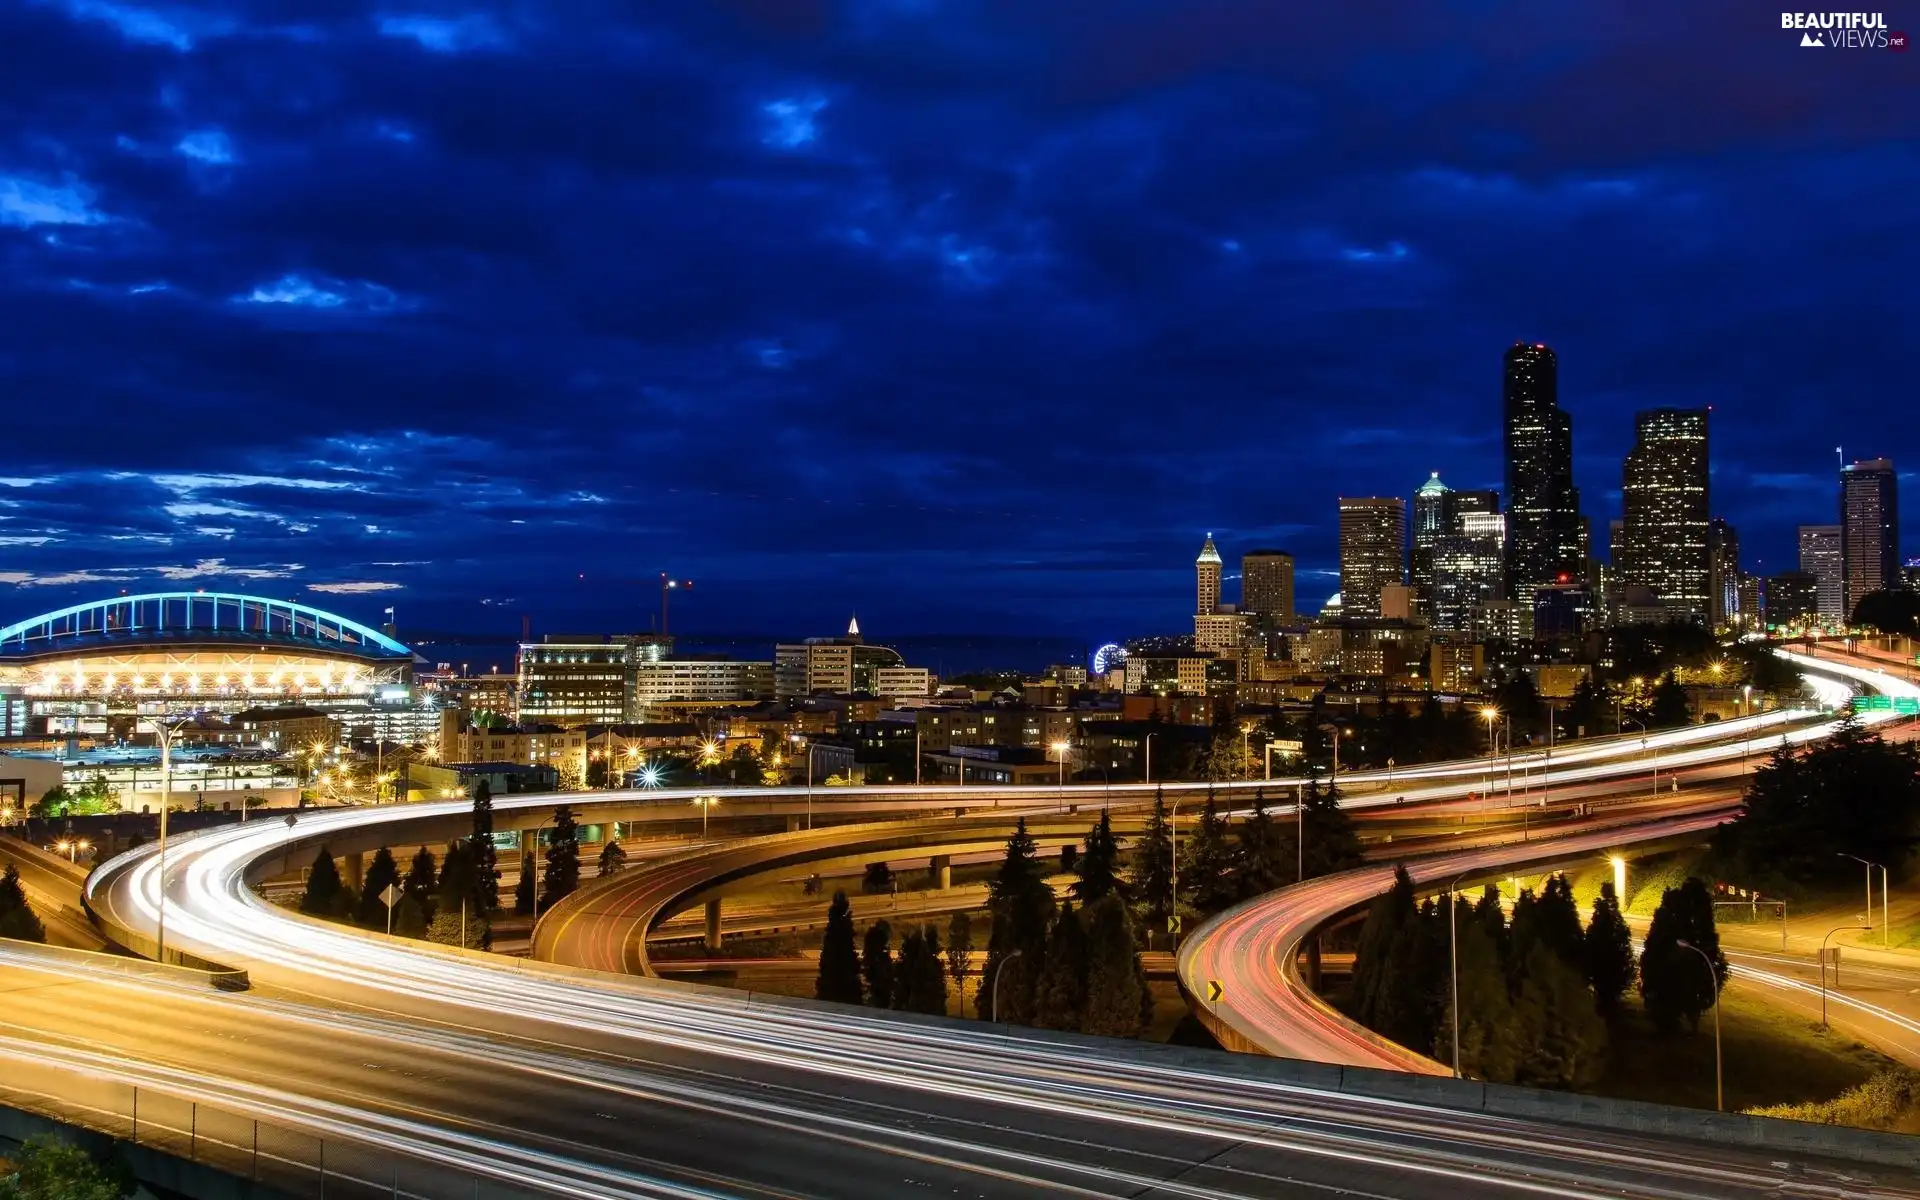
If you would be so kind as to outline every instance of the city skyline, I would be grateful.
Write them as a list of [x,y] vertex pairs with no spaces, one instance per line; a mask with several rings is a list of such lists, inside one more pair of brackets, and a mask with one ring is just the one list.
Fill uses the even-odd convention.
[[[389,20],[351,6],[290,31],[250,12],[43,4],[5,11],[13,123],[0,145],[0,309],[16,332],[8,372],[11,456],[0,468],[0,612],[24,615],[98,594],[187,584],[296,595],[368,615],[394,604],[404,626],[515,636],[524,613],[540,628],[647,628],[661,571],[699,584],[673,607],[678,629],[809,633],[859,610],[890,631],[1055,632],[1092,640],[1181,624],[1194,540],[1294,553],[1302,611],[1337,589],[1337,496],[1407,496],[1436,469],[1454,489],[1502,489],[1499,350],[1518,339],[1555,348],[1561,407],[1573,417],[1573,479],[1597,531],[1619,512],[1619,468],[1640,409],[1714,407],[1714,500],[1759,574],[1792,568],[1797,525],[1835,521],[1828,446],[1913,470],[1920,442],[1892,417],[1908,391],[1897,314],[1920,250],[1899,231],[1920,166],[1900,150],[1886,74],[1906,60],[1814,58],[1729,9],[1727,46],[1705,65],[1618,32],[1533,29],[1517,43],[1422,16],[1382,33],[1356,12],[1323,15],[1312,34],[1242,12],[1203,33],[1149,6],[1115,21],[885,4],[771,21],[750,5],[638,17],[618,29],[477,7],[463,20]],[[1632,89],[1595,88],[1586,75],[1499,71],[1508,47],[1634,78]],[[1756,79],[1795,87],[1790,112],[1752,108]],[[1384,53],[1400,99],[1354,85]],[[1817,198],[1846,228],[1793,220]]]

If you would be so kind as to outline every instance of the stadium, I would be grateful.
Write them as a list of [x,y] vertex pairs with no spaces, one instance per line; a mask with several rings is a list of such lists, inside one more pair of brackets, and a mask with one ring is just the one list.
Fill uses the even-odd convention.
[[235,594],[198,591],[121,596],[67,607],[0,628],[0,733],[120,733],[141,716],[184,711],[229,713],[267,706],[300,705],[321,709],[360,709],[377,698],[401,698],[411,689],[414,656],[390,634],[298,602]]

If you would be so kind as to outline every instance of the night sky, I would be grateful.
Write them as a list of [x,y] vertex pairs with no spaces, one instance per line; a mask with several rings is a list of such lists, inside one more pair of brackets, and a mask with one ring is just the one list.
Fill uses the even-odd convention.
[[855,609],[869,635],[1026,631],[1102,640],[1187,627],[1194,555],[1210,529],[1230,562],[1258,544],[1297,552],[1303,607],[1335,590],[1335,497],[1409,493],[1434,469],[1453,486],[1498,486],[1500,355],[1517,338],[1555,346],[1586,508],[1604,532],[1637,407],[1713,405],[1714,511],[1739,527],[1749,570],[1791,567],[1794,525],[1835,517],[1834,450],[1895,458],[1916,515],[1920,54],[1809,48],[1754,4],[1350,3],[1313,11],[1268,0],[756,0],[369,8],[341,0],[199,6],[114,0],[0,0],[0,625],[96,594],[192,586],[294,596],[371,620],[395,604],[404,632],[646,628],[662,570],[698,581],[673,607],[676,628],[792,636],[836,632]]

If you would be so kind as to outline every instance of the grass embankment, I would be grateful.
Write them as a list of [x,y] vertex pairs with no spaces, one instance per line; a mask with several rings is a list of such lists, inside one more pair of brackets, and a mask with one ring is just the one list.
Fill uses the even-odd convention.
[[[1723,993],[1721,1014],[1726,1106],[1731,1112],[1772,1105],[1800,1105],[1830,1101],[1894,1065],[1891,1059],[1837,1032],[1822,1032],[1817,1025],[1744,992],[1736,981]],[[1698,1032],[1665,1034],[1657,1031],[1632,996],[1625,1011],[1609,1026],[1610,1050],[1608,1073],[1592,1091],[1601,1096],[1711,1109],[1715,1102],[1714,1042],[1711,1013],[1705,1015]]]

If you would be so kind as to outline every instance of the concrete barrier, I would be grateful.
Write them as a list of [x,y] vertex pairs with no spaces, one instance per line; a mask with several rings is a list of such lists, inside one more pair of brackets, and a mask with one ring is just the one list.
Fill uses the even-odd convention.
[[42,968],[51,972],[82,970],[92,974],[102,973],[128,979],[176,983],[225,991],[245,991],[251,986],[247,973],[226,968],[206,969],[190,965],[164,964],[147,958],[67,948],[0,937],[0,954],[29,969]]

